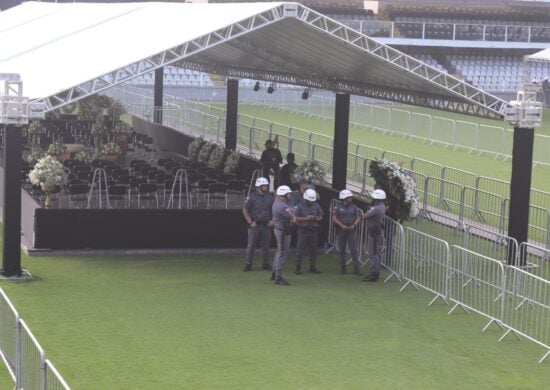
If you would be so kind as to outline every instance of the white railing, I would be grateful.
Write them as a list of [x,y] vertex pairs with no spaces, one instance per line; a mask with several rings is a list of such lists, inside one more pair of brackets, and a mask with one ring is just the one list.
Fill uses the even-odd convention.
[[13,305],[2,289],[0,289],[0,355],[11,377],[15,384],[15,389],[60,390],[69,390],[70,388],[66,383],[50,361],[45,358],[45,353],[25,322],[19,316]]

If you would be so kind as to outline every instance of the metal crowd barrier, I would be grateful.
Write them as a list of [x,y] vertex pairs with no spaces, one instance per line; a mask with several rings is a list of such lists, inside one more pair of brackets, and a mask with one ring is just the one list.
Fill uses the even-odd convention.
[[45,358],[45,353],[25,322],[20,318],[12,303],[0,287],[0,355],[5,364],[10,376],[15,384],[15,390],[31,389],[46,390],[69,390],[70,388],[58,372],[50,361]]
[[428,291],[436,295],[428,305],[432,305],[439,297],[447,304],[448,290],[448,276],[450,257],[449,246],[447,242],[427,234],[411,228],[404,228],[405,242],[402,271],[402,277],[406,281],[400,291],[403,291],[409,284],[417,289],[421,287]]

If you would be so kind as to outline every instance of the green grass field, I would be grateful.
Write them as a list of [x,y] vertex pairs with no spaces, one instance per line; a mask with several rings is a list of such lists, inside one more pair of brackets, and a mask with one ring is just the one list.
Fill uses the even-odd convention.
[[494,328],[481,334],[485,319],[477,315],[458,313],[448,316],[449,307],[440,302],[429,308],[430,294],[409,289],[400,294],[398,282],[368,284],[351,275],[338,275],[336,255],[321,256],[322,275],[288,275],[292,285],[288,287],[275,286],[268,281],[269,273],[264,271],[242,272],[242,256],[222,254],[177,256],[23,257],[23,265],[37,277],[37,281],[22,284],[6,283],[1,284],[62,375],[74,389],[185,389],[189,388],[266,389],[298,388],[303,389],[362,389],[369,388],[454,389],[477,388],[500,389],[545,389],[550,378],[547,365],[535,363],[544,351],[531,342],[518,342],[512,336],[497,344],[501,332]]

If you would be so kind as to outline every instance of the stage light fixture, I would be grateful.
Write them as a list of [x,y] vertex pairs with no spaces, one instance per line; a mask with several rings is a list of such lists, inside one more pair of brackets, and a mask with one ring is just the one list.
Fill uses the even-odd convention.
[[268,88],[267,87],[267,92],[268,94],[272,94],[275,90],[275,88],[273,84],[270,84]]
[[254,86],[253,89],[255,92],[259,90],[260,88],[260,83],[261,82],[257,81]]
[[303,100],[307,100],[309,97],[309,92],[310,94],[309,88],[305,88],[302,94],[302,98]]

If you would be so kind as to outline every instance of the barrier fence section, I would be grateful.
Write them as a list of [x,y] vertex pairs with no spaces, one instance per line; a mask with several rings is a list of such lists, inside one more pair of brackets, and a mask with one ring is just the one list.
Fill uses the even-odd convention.
[[504,286],[505,276],[503,263],[499,261],[458,246],[451,246],[451,265],[449,269],[449,300],[455,303],[449,312],[450,315],[458,306],[467,312],[472,311],[489,318],[489,323],[483,328],[484,332],[493,322],[499,326],[502,318],[504,301]]
[[547,351],[538,362],[541,363],[550,355],[550,281],[544,279],[526,271],[516,267],[508,267],[506,270],[506,281],[504,305],[502,320],[502,324],[507,330],[499,340],[503,340],[509,333],[513,333],[518,337],[520,335],[538,344],[547,349]]
[[[390,273],[383,282],[386,283],[394,277],[399,281],[401,281],[403,263],[404,239],[404,231],[403,226],[396,221],[384,215],[383,222],[383,227],[385,243],[382,253],[380,261],[381,266],[387,269]],[[368,236],[366,233],[366,223],[365,221],[364,233],[364,242],[363,246],[365,254],[368,254],[367,249]]]
[[521,268],[528,271],[533,274],[543,278],[543,279],[550,280],[550,250],[523,241],[519,246],[519,257],[518,262],[516,265]]
[[436,295],[429,303],[430,307],[439,297],[447,304],[448,290],[448,279],[447,275],[449,268],[450,255],[448,242],[414,229],[406,227],[404,231],[405,241],[403,257],[402,277],[406,282],[403,286],[400,291],[402,291],[410,284],[416,288],[420,287]]
[[45,359],[45,353],[25,322],[20,318],[12,304],[1,288],[0,291],[0,355],[6,366],[11,377],[15,384],[15,389],[60,390],[69,390],[70,388],[57,371],[51,362]]

